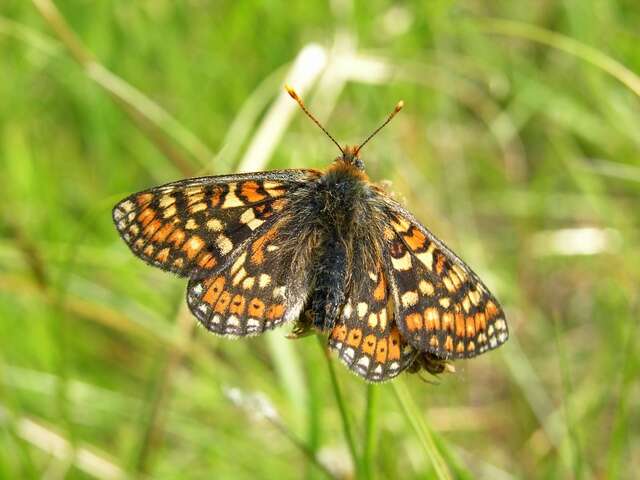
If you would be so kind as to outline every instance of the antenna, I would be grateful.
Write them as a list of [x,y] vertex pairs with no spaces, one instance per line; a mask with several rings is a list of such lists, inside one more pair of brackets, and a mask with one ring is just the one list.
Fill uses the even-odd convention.
[[360,144],[355,150],[355,156],[357,156],[362,147],[367,143],[383,128],[390,122],[393,118],[404,106],[404,103],[401,99],[396,105],[393,110],[383,124],[367,137],[365,141]]
[[312,121],[318,125],[321,130],[328,136],[344,155],[344,150],[334,138],[323,126],[307,109],[302,100],[298,95],[294,88],[287,84],[286,83],[285,88],[288,94],[298,103],[300,107]]

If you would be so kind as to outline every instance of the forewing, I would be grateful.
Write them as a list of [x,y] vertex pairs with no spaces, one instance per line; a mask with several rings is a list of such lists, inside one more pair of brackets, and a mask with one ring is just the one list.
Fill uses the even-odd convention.
[[256,335],[298,317],[308,295],[309,287],[308,249],[306,245],[307,239],[292,235],[296,215],[287,212],[267,222],[259,235],[246,241],[235,253],[230,266],[205,279],[192,278],[189,282],[187,292],[187,302],[191,311],[207,329],[217,334],[233,337]]
[[329,337],[329,347],[337,352],[339,358],[350,370],[370,382],[379,382],[389,380],[395,377],[412,363],[418,353],[402,338],[394,320],[394,304],[388,286],[388,281],[380,260],[377,265],[369,269],[359,263],[356,258],[351,281],[351,292],[338,320]]
[[388,224],[384,235],[387,242],[388,266],[396,308],[396,320],[402,336],[418,350],[432,353],[442,358],[470,358],[498,346],[508,339],[508,331],[503,311],[498,302],[474,272],[459,258],[410,214],[394,201],[387,199]]
[[120,202],[113,208],[113,220],[121,236],[135,255],[150,264],[183,276],[205,276],[224,267],[225,263],[238,246],[257,233],[270,218],[283,210],[289,201],[287,195],[318,173],[311,170],[286,170],[282,171],[195,178],[171,183],[134,194]]

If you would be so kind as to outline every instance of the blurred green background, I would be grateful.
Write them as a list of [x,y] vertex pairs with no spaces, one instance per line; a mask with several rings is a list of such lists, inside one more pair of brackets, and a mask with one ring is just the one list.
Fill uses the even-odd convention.
[[[328,2],[170,1],[2,0],[0,12],[0,478],[532,478],[635,478],[640,470],[640,348],[638,324],[640,169],[640,20],[640,6],[635,0],[598,2],[547,0],[537,2],[338,0]],[[416,215],[480,273],[506,308],[512,339],[498,350],[455,366],[458,372],[423,381],[416,376],[370,388],[335,361],[328,365],[315,337],[287,341],[286,328],[258,338],[230,341],[206,333],[184,309],[185,281],[147,266],[132,256],[110,221],[111,205],[134,191],[188,176],[244,170],[326,166],[337,154],[336,149],[281,91],[286,80],[298,88],[310,107],[341,142],[356,143],[377,126],[401,97],[406,109],[362,152],[371,178],[388,181]],[[335,366],[339,390],[334,387],[328,366]]]

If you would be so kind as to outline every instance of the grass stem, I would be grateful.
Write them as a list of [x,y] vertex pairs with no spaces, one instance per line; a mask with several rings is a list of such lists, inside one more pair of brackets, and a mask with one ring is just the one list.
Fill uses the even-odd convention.
[[356,473],[356,477],[359,478],[362,471],[361,464],[358,454],[351,424],[345,401],[338,382],[334,366],[328,354],[324,338],[318,335],[317,337],[319,346],[322,350],[325,357],[334,394],[339,409],[343,431],[352,459]]
[[378,385],[374,384],[368,384],[367,389],[365,425],[365,439],[362,459],[362,463],[364,471],[364,476],[369,480],[375,479],[375,451],[377,440],[377,415],[380,391]]
[[398,400],[408,422],[412,427],[417,435],[424,450],[431,462],[436,475],[439,480],[451,480],[452,476],[450,470],[438,449],[433,438],[432,434],[423,417],[423,415],[413,400],[408,389],[402,379],[397,379],[392,382],[395,394]]

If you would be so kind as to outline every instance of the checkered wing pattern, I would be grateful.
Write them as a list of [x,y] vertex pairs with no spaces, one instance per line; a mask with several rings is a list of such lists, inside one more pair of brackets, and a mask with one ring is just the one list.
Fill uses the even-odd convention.
[[246,240],[259,235],[268,221],[279,214],[286,206],[289,200],[287,195],[318,173],[311,170],[286,170],[282,171],[197,178],[175,182],[133,194],[116,205],[112,213],[114,222],[121,236],[135,255],[152,265],[175,273],[181,276],[202,277],[210,275],[228,265],[233,254]]
[[341,361],[353,372],[371,382],[379,382],[389,380],[395,377],[412,363],[418,353],[402,337],[394,320],[394,302],[389,291],[387,277],[380,261],[376,266],[370,269],[357,267],[352,272],[352,291],[329,337],[329,348],[336,351]]
[[292,243],[291,232],[295,219],[285,213],[268,223],[258,236],[250,238],[237,251],[230,266],[207,278],[192,278],[189,282],[187,292],[187,302],[191,311],[206,328],[214,333],[230,337],[257,335],[291,320],[297,319],[308,295],[309,277],[308,259],[302,254],[300,246],[304,239],[295,239]]
[[399,204],[387,198],[388,212],[388,224],[384,234],[387,245],[389,263],[388,268],[390,274],[395,307],[395,318],[401,334],[412,346],[421,351],[428,352],[445,359],[470,358],[497,347],[508,339],[508,331],[502,308],[475,273],[461,260]]

